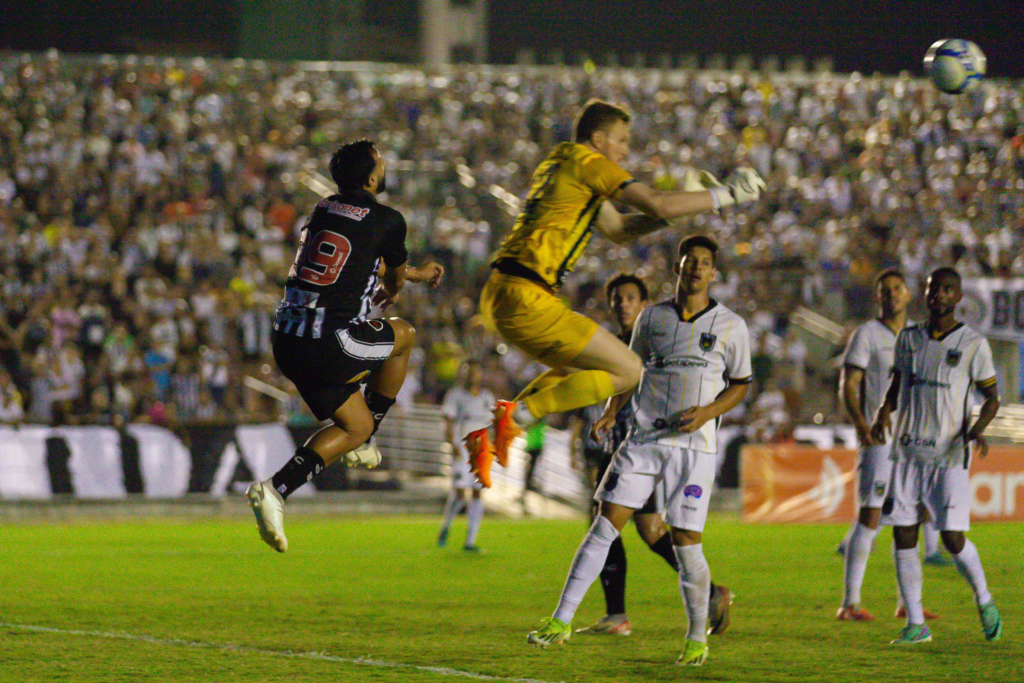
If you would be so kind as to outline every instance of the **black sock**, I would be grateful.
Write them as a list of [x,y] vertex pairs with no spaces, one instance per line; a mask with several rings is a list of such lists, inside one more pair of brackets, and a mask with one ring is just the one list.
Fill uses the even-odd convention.
[[679,569],[679,563],[672,542],[670,533],[665,533],[654,543],[650,545],[651,550],[665,559],[668,564],[678,573]]
[[324,469],[325,465],[323,460],[315,451],[303,445],[297,449],[295,454],[271,479],[273,487],[286,499],[294,491],[311,480]]
[[600,576],[605,595],[607,614],[625,614],[625,591],[627,567],[626,557],[621,538],[617,537],[612,543],[603,569]]
[[371,437],[376,433],[381,423],[388,411],[395,403],[395,398],[389,398],[371,390],[367,389],[364,396],[367,405],[373,417],[374,423],[373,431]]

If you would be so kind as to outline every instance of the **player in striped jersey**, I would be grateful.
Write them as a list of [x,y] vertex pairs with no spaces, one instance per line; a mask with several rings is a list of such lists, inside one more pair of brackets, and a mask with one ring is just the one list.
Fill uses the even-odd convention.
[[[844,600],[837,613],[837,619],[848,621],[869,621],[875,618],[861,606],[861,589],[868,559],[879,527],[882,505],[888,493],[892,469],[890,455],[891,441],[878,443],[872,438],[870,422],[884,398],[891,372],[896,336],[906,326],[907,308],[911,298],[903,274],[891,269],[881,272],[875,279],[875,298],[879,308],[879,316],[859,326],[852,335],[846,353],[840,384],[842,398],[856,430],[860,444],[858,470],[858,490],[861,506],[858,517],[844,542]],[[936,546],[938,533],[929,521],[925,525],[927,538],[930,531]],[[930,553],[938,553],[934,544],[926,554],[926,561],[934,562]],[[899,606],[897,616],[905,616]],[[937,616],[929,612],[930,619]]]
[[746,324],[740,317],[708,296],[708,288],[716,273],[717,244],[706,236],[691,236],[680,242],[675,300],[644,308],[634,327],[630,348],[642,359],[643,369],[637,389],[612,398],[594,431],[601,432],[611,427],[620,408],[632,397],[634,413],[628,440],[617,450],[595,496],[602,508],[576,553],[557,608],[540,629],[529,634],[528,642],[542,647],[565,641],[571,634],[571,620],[590,585],[597,579],[611,546],[630,517],[654,495],[671,531],[674,550],[679,563],[679,582],[690,624],[679,664],[699,666],[707,659],[707,631],[710,571],[702,550],[702,535],[716,468],[717,428],[720,417],[744,400],[751,380],[749,337]]
[[[279,553],[288,550],[283,527],[284,499],[342,456],[351,464],[378,465],[381,454],[368,441],[393,403],[404,381],[415,334],[413,327],[400,318],[367,319],[374,301],[393,302],[406,281],[427,281],[436,286],[444,272],[436,263],[416,269],[407,266],[406,225],[401,213],[378,202],[376,196],[386,188],[386,164],[372,143],[364,139],[339,147],[331,157],[330,170],[339,192],[320,201],[303,229],[299,246],[274,323],[273,351],[276,362],[320,422],[329,419],[333,423],[314,434],[272,478],[252,484],[245,494],[256,517],[261,538]],[[365,399],[360,389],[360,380],[366,383]]]
[[[921,605],[922,575],[917,543],[921,504],[929,512],[959,570],[972,587],[986,640],[999,639],[1002,629],[999,613],[989,592],[977,549],[964,535],[969,528],[971,496],[969,474],[972,444],[976,441],[980,458],[987,454],[988,446],[983,434],[1000,407],[991,349],[986,339],[955,318],[955,308],[962,297],[961,278],[953,268],[939,268],[929,275],[926,297],[929,318],[927,323],[908,326],[897,337],[891,385],[878,411],[872,430],[872,438],[883,442],[892,431],[894,467],[886,522],[894,526],[896,576],[907,611],[907,624],[893,644],[913,644],[932,640]],[[975,389],[985,397],[976,422],[970,424]],[[895,428],[890,417],[896,412]]]

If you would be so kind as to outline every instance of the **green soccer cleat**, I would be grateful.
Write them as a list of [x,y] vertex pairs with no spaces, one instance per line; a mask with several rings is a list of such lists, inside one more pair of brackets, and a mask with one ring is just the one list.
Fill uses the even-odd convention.
[[1002,631],[1002,625],[1001,618],[994,602],[990,602],[978,608],[985,637],[989,641],[993,641],[1000,638]]
[[542,648],[546,648],[552,644],[561,644],[568,640],[572,633],[571,622],[567,623],[553,617],[541,619],[543,625],[540,629],[530,632],[527,640],[528,644],[535,645]]
[[682,666],[701,666],[707,660],[709,649],[706,643],[688,639],[684,643],[684,650],[675,664]]
[[911,624],[902,629],[897,639],[893,640],[890,644],[895,645],[911,645],[929,642],[933,639],[929,628],[923,624]]

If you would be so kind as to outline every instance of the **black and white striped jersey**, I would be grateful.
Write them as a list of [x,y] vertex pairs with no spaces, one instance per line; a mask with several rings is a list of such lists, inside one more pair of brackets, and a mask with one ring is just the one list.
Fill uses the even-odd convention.
[[381,259],[387,268],[399,267],[407,261],[405,220],[400,212],[377,202],[370,192],[359,190],[330,196],[317,204],[309,221],[302,230],[299,248],[289,274],[283,299],[277,311],[274,328],[280,333],[302,337],[316,338],[366,317],[371,308],[371,301],[378,283],[377,274]]
[[708,307],[688,320],[684,319],[675,301],[664,302],[644,309],[636,321],[630,346],[640,357],[644,365],[640,382],[633,396],[633,425],[629,437],[631,441],[653,442],[710,453],[717,452],[717,420],[710,420],[694,433],[686,434],[679,432],[680,413],[692,407],[706,405],[714,401],[731,383],[749,383],[752,378],[748,329],[742,317],[711,299]]

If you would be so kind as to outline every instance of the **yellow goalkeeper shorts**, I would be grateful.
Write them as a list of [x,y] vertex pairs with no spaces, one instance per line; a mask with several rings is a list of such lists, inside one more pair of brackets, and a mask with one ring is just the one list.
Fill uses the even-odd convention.
[[597,330],[598,324],[589,318],[573,311],[557,296],[541,284],[530,280],[493,271],[481,294],[480,311],[489,325],[499,332],[504,339],[548,366],[556,368],[569,365],[584,349]]

